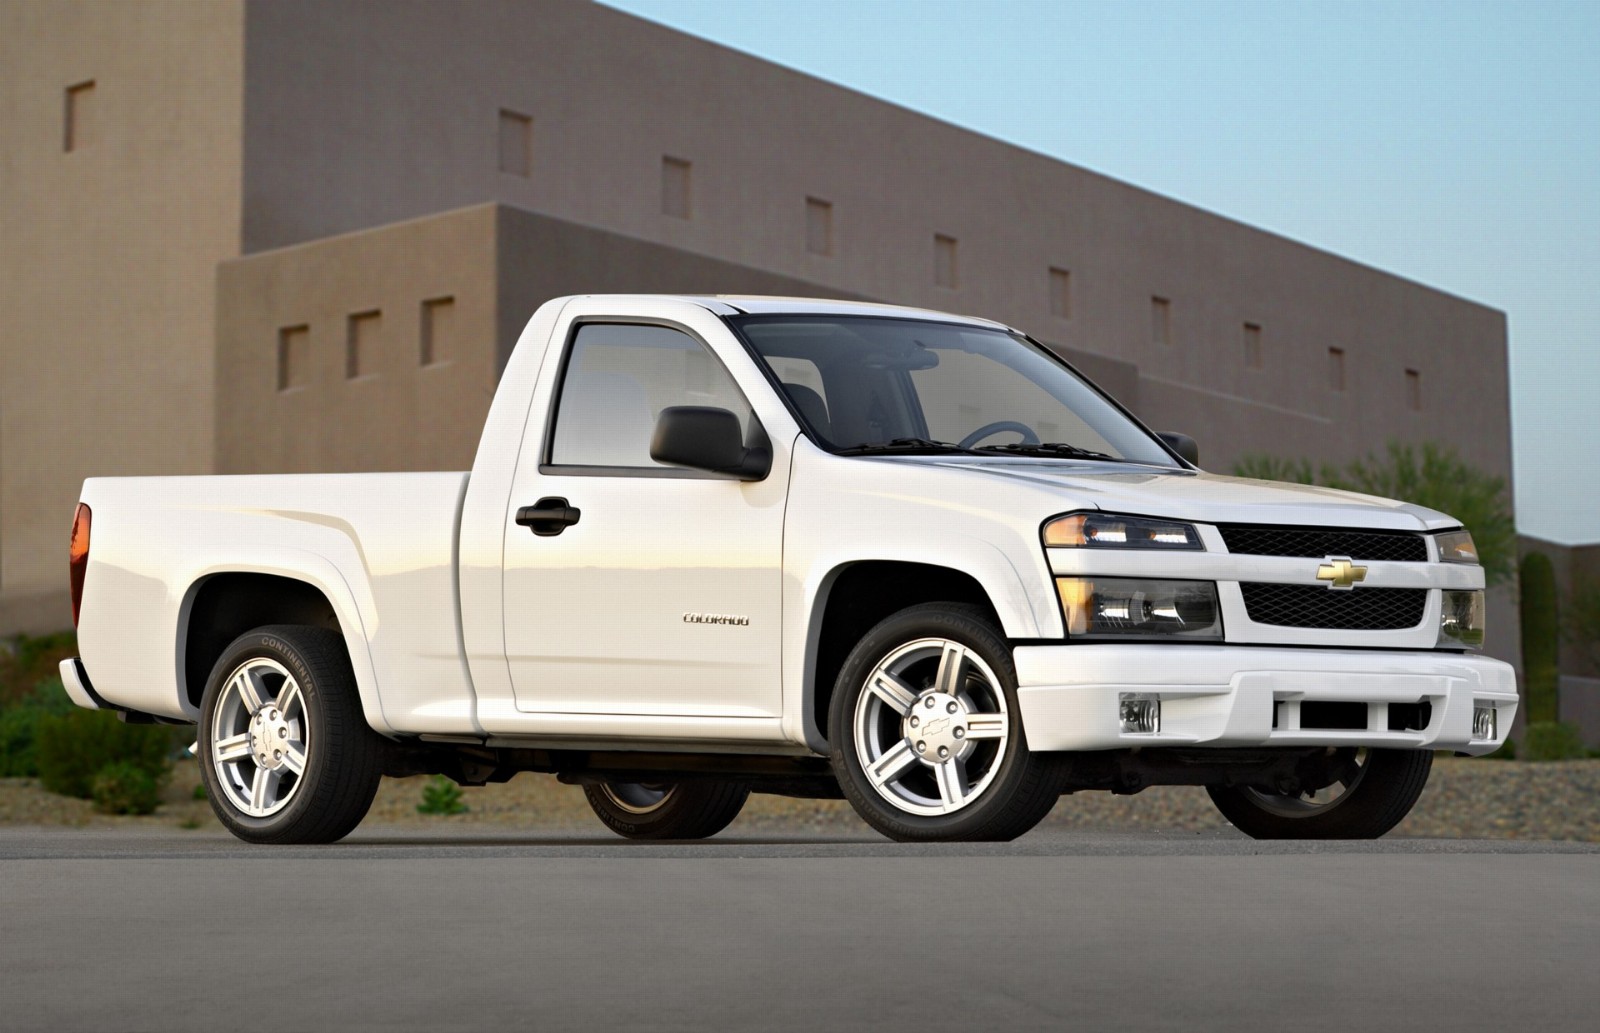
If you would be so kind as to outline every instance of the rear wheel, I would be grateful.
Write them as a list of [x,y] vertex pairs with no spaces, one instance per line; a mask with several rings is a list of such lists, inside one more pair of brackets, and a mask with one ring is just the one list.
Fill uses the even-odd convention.
[[696,839],[708,838],[723,830],[736,818],[749,796],[749,786],[739,783],[696,781],[681,783],[608,783],[585,785],[584,791],[591,808],[608,828],[626,838],[651,840]]
[[198,749],[203,784],[218,820],[241,840],[264,844],[332,843],[350,833],[367,813],[380,781],[384,742],[366,723],[344,642],[335,632],[311,626],[277,625],[255,629],[232,642],[213,669],[202,700]]
[[1430,773],[1433,754],[1427,750],[1364,749],[1348,748],[1336,751],[1327,770],[1328,784],[1317,788],[1306,787],[1288,794],[1245,786],[1207,786],[1207,791],[1217,808],[1237,829],[1256,839],[1368,839],[1380,837],[1401,822],[1419,799]]

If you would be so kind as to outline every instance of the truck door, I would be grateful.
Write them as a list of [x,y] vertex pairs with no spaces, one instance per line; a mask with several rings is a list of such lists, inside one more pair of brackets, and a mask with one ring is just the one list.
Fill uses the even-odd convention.
[[[506,516],[504,598],[506,650],[518,709],[530,713],[671,718],[680,730],[683,717],[772,719],[781,715],[780,617],[782,527],[788,472],[788,448],[776,448],[770,476],[756,483],[658,464],[648,454],[656,417],[668,405],[716,406],[736,413],[748,432],[757,415],[708,338],[733,351],[749,383],[761,373],[724,325],[702,307],[673,324],[632,316],[583,315],[579,303],[563,313],[560,362],[550,356],[535,398]],[[519,525],[516,515],[528,506],[552,515]]]

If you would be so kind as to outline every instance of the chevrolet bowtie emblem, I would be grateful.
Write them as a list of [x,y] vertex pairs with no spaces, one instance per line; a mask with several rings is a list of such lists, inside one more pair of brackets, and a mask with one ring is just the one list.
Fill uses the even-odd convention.
[[1316,574],[1317,580],[1328,581],[1330,589],[1339,590],[1352,590],[1356,583],[1364,581],[1368,572],[1368,567],[1354,565],[1349,557],[1328,557],[1329,562],[1320,565]]

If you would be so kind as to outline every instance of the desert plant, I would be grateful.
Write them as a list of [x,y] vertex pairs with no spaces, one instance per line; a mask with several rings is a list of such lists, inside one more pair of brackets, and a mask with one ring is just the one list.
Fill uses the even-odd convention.
[[1562,612],[1563,633],[1566,639],[1575,646],[1595,669],[1600,670],[1600,579],[1579,576],[1574,581]]
[[124,724],[109,712],[75,709],[67,714],[43,716],[39,721],[36,740],[37,762],[41,783],[46,790],[64,795],[88,799],[93,796],[93,778],[106,766],[123,760],[146,772],[162,787],[171,775],[170,755],[172,740],[169,729],[162,726]]
[[1559,672],[1557,590],[1553,565],[1547,555],[1530,551],[1522,560],[1519,575],[1519,604],[1527,717],[1529,723],[1557,721],[1558,717]]
[[1515,563],[1516,528],[1506,500],[1506,479],[1486,473],[1461,460],[1454,450],[1430,441],[1418,446],[1391,440],[1383,455],[1369,454],[1342,467],[1325,464],[1314,471],[1310,460],[1282,458],[1260,453],[1246,455],[1233,465],[1234,475],[1317,484],[1401,500],[1449,514],[1459,520],[1473,535],[1489,586],[1507,581]]
[[153,813],[160,804],[161,785],[156,776],[133,762],[122,760],[105,765],[91,780],[91,795],[98,810],[111,814],[131,814],[140,815]]
[[465,813],[470,809],[462,802],[462,792],[459,786],[442,775],[433,775],[423,786],[420,803],[416,807],[417,813],[433,815],[451,815]]
[[1586,758],[1588,754],[1577,726],[1570,722],[1541,721],[1528,723],[1524,733],[1522,751],[1523,759],[1531,761],[1556,761]]
[[0,777],[38,777],[36,740],[39,722],[44,716],[65,714],[74,708],[57,678],[38,684],[32,692],[10,703],[0,703]]

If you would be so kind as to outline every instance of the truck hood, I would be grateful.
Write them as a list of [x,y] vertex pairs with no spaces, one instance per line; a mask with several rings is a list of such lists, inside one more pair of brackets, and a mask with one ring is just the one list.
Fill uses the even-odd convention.
[[1457,527],[1460,522],[1442,513],[1403,502],[1325,487],[1224,476],[1195,471],[1172,471],[1134,464],[1041,460],[1000,460],[960,456],[906,457],[915,462],[944,468],[964,476],[1030,486],[1063,497],[1059,512],[1080,507],[1209,523],[1242,523],[1262,525],[1312,525],[1419,531]]

